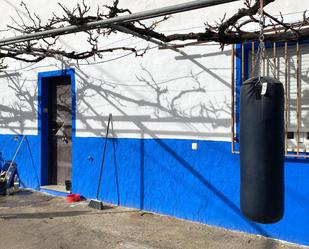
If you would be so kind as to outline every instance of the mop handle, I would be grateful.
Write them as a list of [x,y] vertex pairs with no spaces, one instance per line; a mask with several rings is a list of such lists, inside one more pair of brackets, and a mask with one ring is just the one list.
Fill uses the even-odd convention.
[[23,135],[22,139],[19,144],[17,149],[16,150],[12,160],[10,163],[8,170],[6,171],[5,178],[7,177],[7,172],[8,174],[9,170],[12,166],[18,154],[20,149],[23,142],[26,137],[26,135]]
[[98,199],[100,189],[102,173],[103,172],[103,168],[104,164],[105,156],[106,149],[108,136],[109,132],[109,128],[112,116],[112,114],[109,114],[108,122],[107,127],[105,139],[104,150],[103,148],[102,162],[100,172],[98,184],[96,199]]

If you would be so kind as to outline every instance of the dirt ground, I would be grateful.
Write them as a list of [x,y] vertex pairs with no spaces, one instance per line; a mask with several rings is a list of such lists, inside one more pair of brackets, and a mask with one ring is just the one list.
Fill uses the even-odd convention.
[[261,237],[226,230],[195,223],[121,207],[106,206],[105,210],[101,211],[89,208],[86,201],[73,205],[67,204],[63,198],[55,197],[36,192],[24,191],[12,196],[0,196],[0,249],[71,249],[76,248],[95,249],[99,248],[132,249],[195,249],[212,248],[217,249],[221,248],[228,249],[252,248],[256,249],[297,248],[306,248],[300,246],[284,243]]

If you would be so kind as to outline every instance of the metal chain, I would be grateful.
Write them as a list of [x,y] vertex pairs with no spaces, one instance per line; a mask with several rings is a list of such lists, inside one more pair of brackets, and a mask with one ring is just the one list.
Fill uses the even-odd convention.
[[267,54],[267,50],[266,49],[264,40],[265,40],[264,32],[265,22],[265,18],[263,10],[263,0],[260,0],[260,16],[259,23],[260,29],[259,40],[259,44],[255,61],[255,65],[254,75],[258,77],[258,80],[256,84],[262,83],[261,82],[261,69],[263,60],[267,60],[271,68],[272,67],[274,71],[275,69],[275,64],[269,58]]
[[260,0],[260,18],[259,23],[260,27],[259,44],[258,54],[257,57],[259,61],[258,70],[258,83],[261,83],[261,65],[264,58],[265,60],[265,49],[264,38],[265,40],[264,33],[264,29],[265,21],[263,9],[263,0]]

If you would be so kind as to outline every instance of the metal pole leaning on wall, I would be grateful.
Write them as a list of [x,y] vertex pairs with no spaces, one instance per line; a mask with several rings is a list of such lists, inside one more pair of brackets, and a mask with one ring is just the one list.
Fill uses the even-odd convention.
[[8,177],[8,173],[9,175],[10,170],[13,165],[20,150],[21,146],[23,143],[26,137],[26,135],[23,135],[22,139],[19,144],[10,163],[9,167],[5,174],[5,179],[9,178]]
[[23,135],[22,139],[19,144],[15,152],[12,160],[10,166],[13,164],[20,150],[21,146],[23,143],[26,137],[26,135]]
[[0,40],[0,46],[12,44],[19,42],[29,41],[44,38],[62,35],[84,31],[94,29],[107,27],[113,24],[118,24],[125,23],[142,20],[174,14],[207,7],[213,6],[236,1],[240,0],[197,0],[181,4],[174,5],[140,12],[122,16],[119,16],[107,19],[86,23],[82,25],[73,25],[44,31],[7,38]]

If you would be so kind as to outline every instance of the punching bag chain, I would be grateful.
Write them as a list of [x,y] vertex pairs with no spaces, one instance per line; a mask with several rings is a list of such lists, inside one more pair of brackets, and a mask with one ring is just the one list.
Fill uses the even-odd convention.
[[260,18],[259,22],[260,30],[259,40],[259,44],[256,57],[255,63],[255,67],[257,71],[253,73],[258,76],[258,79],[257,84],[261,84],[261,65],[264,58],[265,60],[265,53],[266,53],[264,41],[264,27],[265,21],[263,9],[263,0],[260,0]]
[[253,73],[252,71],[252,75],[258,77],[257,85],[258,84],[262,84],[261,79],[262,75],[262,71],[261,69],[263,61],[267,60],[268,64],[271,68],[272,71],[274,71],[276,67],[273,61],[269,59],[266,49],[264,40],[265,40],[264,32],[265,22],[265,17],[263,9],[264,3],[263,5],[263,0],[260,0],[260,12],[259,10],[260,16],[259,23],[260,29],[259,40],[259,44],[254,65],[255,63],[255,69]]

